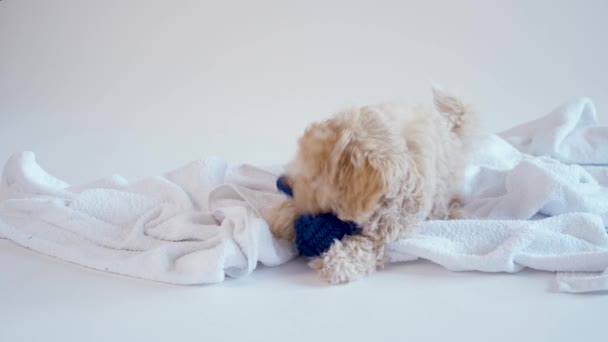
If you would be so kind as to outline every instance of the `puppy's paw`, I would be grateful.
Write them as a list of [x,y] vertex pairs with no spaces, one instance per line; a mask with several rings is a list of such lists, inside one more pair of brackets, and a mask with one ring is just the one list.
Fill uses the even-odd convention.
[[447,217],[448,220],[456,220],[463,219],[465,215],[463,210],[462,205],[459,201],[455,200],[454,200],[450,203],[449,210]]
[[376,270],[377,262],[377,257],[373,247],[373,243],[369,240],[360,236],[347,236],[341,241],[335,241],[331,248],[321,256],[311,261],[309,265],[318,272],[321,278],[331,284],[347,283],[364,277]]

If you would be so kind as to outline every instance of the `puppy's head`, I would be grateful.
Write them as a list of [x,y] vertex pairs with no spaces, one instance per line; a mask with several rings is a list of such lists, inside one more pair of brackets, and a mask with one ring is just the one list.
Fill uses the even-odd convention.
[[369,107],[362,107],[339,113],[327,121],[311,125],[299,140],[299,148],[296,157],[288,166],[286,171],[287,179],[293,189],[295,206],[300,212],[312,214],[333,212],[342,220],[361,223],[366,221],[374,212],[395,181],[401,167],[400,159],[405,153],[405,144],[393,122],[381,112]]

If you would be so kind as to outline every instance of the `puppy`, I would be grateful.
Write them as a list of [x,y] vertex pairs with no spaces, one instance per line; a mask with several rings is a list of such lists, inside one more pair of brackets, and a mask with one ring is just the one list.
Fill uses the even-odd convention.
[[363,228],[360,234],[349,236],[335,242],[327,252],[311,261],[310,265],[319,272],[321,277],[331,283],[349,282],[370,274],[382,265],[386,246],[397,239],[411,236],[419,222],[426,219],[446,219],[459,217],[458,195],[461,189],[468,152],[472,146],[476,123],[475,114],[461,100],[433,87],[434,106],[408,108],[391,105],[375,105],[352,108],[339,112],[325,122],[311,124],[300,139],[297,155],[286,167],[286,177],[293,190],[294,199],[286,199],[265,214],[274,235],[279,238],[294,241],[294,221],[299,215],[332,212],[342,220],[356,222]]

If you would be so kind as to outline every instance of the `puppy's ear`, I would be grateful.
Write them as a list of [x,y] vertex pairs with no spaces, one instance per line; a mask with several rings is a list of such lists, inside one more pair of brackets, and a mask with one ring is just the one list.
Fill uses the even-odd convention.
[[387,187],[387,170],[381,157],[373,155],[367,152],[358,144],[349,137],[344,137],[345,141],[341,141],[336,147],[339,151],[333,155],[336,156],[334,183],[337,191],[337,206],[334,210],[337,216],[342,220],[346,221],[363,222],[369,218],[374,211],[382,196],[385,192]]

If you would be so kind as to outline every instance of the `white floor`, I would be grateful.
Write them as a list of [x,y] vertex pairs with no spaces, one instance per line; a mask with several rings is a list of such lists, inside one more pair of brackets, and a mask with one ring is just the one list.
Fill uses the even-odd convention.
[[[479,109],[488,130],[496,131],[541,115],[566,100],[581,95],[592,97],[604,122],[608,122],[608,1],[511,1],[502,3],[478,1],[307,1],[295,5],[282,1],[242,2],[230,5],[201,1],[6,1],[0,1],[0,160],[20,150],[33,150],[44,167],[67,182],[79,183],[116,173],[132,178],[153,175],[213,153],[233,161],[272,163],[285,161],[294,149],[296,137],[307,124],[346,104],[393,100],[427,100],[429,78],[469,98]],[[0,239],[0,341],[90,341],[289,340],[385,340],[600,341],[608,308],[608,294],[568,295],[555,292],[553,274],[530,271],[513,274],[454,273],[425,262],[395,265],[365,280],[347,286],[327,287],[300,260],[277,268],[260,268],[252,276],[212,286],[176,287],[97,272],[29,251]]]

